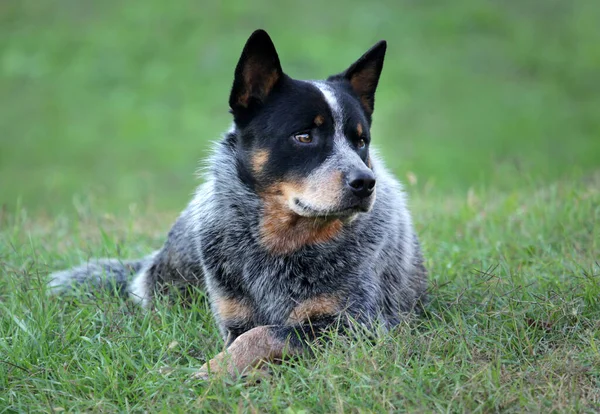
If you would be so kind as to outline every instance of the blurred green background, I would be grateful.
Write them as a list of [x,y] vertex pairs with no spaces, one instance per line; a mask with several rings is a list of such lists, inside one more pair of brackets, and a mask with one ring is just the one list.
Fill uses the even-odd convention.
[[266,28],[276,43],[285,72],[297,78],[321,78],[345,68],[377,40],[388,39],[389,48],[377,98],[373,139],[396,174],[406,181],[407,174],[418,178],[414,192],[465,193],[470,187],[509,190],[523,185],[581,175],[600,166],[600,0],[403,0],[379,2],[333,0],[314,2],[257,0],[217,2],[183,1],[1,0],[0,7],[0,203],[10,210],[19,205],[32,211],[69,212],[77,200],[90,200],[108,211],[118,211],[134,204],[168,210],[182,209],[197,182],[193,172],[211,144],[231,123],[227,103],[233,70],[247,36],[256,28]]

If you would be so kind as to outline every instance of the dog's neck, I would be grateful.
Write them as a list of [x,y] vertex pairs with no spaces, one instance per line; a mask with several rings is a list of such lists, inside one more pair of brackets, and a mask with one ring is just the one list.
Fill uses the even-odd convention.
[[342,231],[344,223],[340,218],[303,217],[297,214],[273,198],[263,198],[263,208],[260,223],[260,239],[264,248],[276,255],[289,255],[305,246],[331,242]]

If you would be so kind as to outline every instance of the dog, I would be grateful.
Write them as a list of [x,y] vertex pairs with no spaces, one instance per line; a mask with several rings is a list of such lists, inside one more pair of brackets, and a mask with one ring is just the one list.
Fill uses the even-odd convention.
[[393,328],[408,315],[419,310],[426,296],[427,272],[401,184],[387,170],[371,145],[371,128],[376,92],[387,46],[385,40],[377,43],[347,69],[322,81],[295,80],[283,72],[274,44],[266,32],[258,29],[248,38],[236,67],[229,102],[234,127],[216,144],[205,173],[205,182],[197,188],[192,201],[176,220],[162,249],[140,260],[96,259],[70,270],[53,273],[48,286],[56,295],[78,289],[112,288],[148,309],[156,297],[173,289],[199,288],[206,292],[226,348],[194,374],[195,379],[215,375],[243,376],[267,361],[275,362],[309,350],[311,344],[332,329],[344,330],[353,324],[372,330],[376,327]]

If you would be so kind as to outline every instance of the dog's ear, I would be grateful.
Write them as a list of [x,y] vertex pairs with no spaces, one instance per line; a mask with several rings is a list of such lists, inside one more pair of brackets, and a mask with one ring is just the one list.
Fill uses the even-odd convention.
[[332,81],[343,79],[348,80],[352,88],[359,98],[364,109],[369,116],[374,112],[374,96],[383,66],[387,45],[386,41],[382,40],[377,43],[355,62],[345,71],[337,75],[331,76],[328,80]]
[[264,103],[266,99],[274,87],[283,75],[280,63],[274,44],[266,31],[259,29],[252,33],[247,41],[235,70],[235,75],[233,85],[230,96],[229,103],[232,113],[245,110],[256,104]]

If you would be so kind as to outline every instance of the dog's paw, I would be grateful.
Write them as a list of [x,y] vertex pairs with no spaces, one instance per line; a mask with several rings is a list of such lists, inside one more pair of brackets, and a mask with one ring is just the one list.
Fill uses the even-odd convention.
[[206,363],[197,371],[190,376],[190,380],[203,381],[210,380],[208,379],[223,378],[233,380],[240,379],[247,383],[259,383],[270,378],[271,378],[271,371],[268,365],[262,365],[255,367],[248,367],[241,373],[236,370],[234,366],[224,363],[216,358]]
[[226,354],[222,352],[206,363],[197,371],[193,375],[192,373],[191,379],[198,380],[206,380],[211,379],[217,377],[228,376],[233,376],[234,371],[234,367],[230,363],[229,359]]
[[205,381],[209,379],[210,378],[209,371],[206,364],[203,366],[197,371],[190,376],[190,380],[201,380]]

